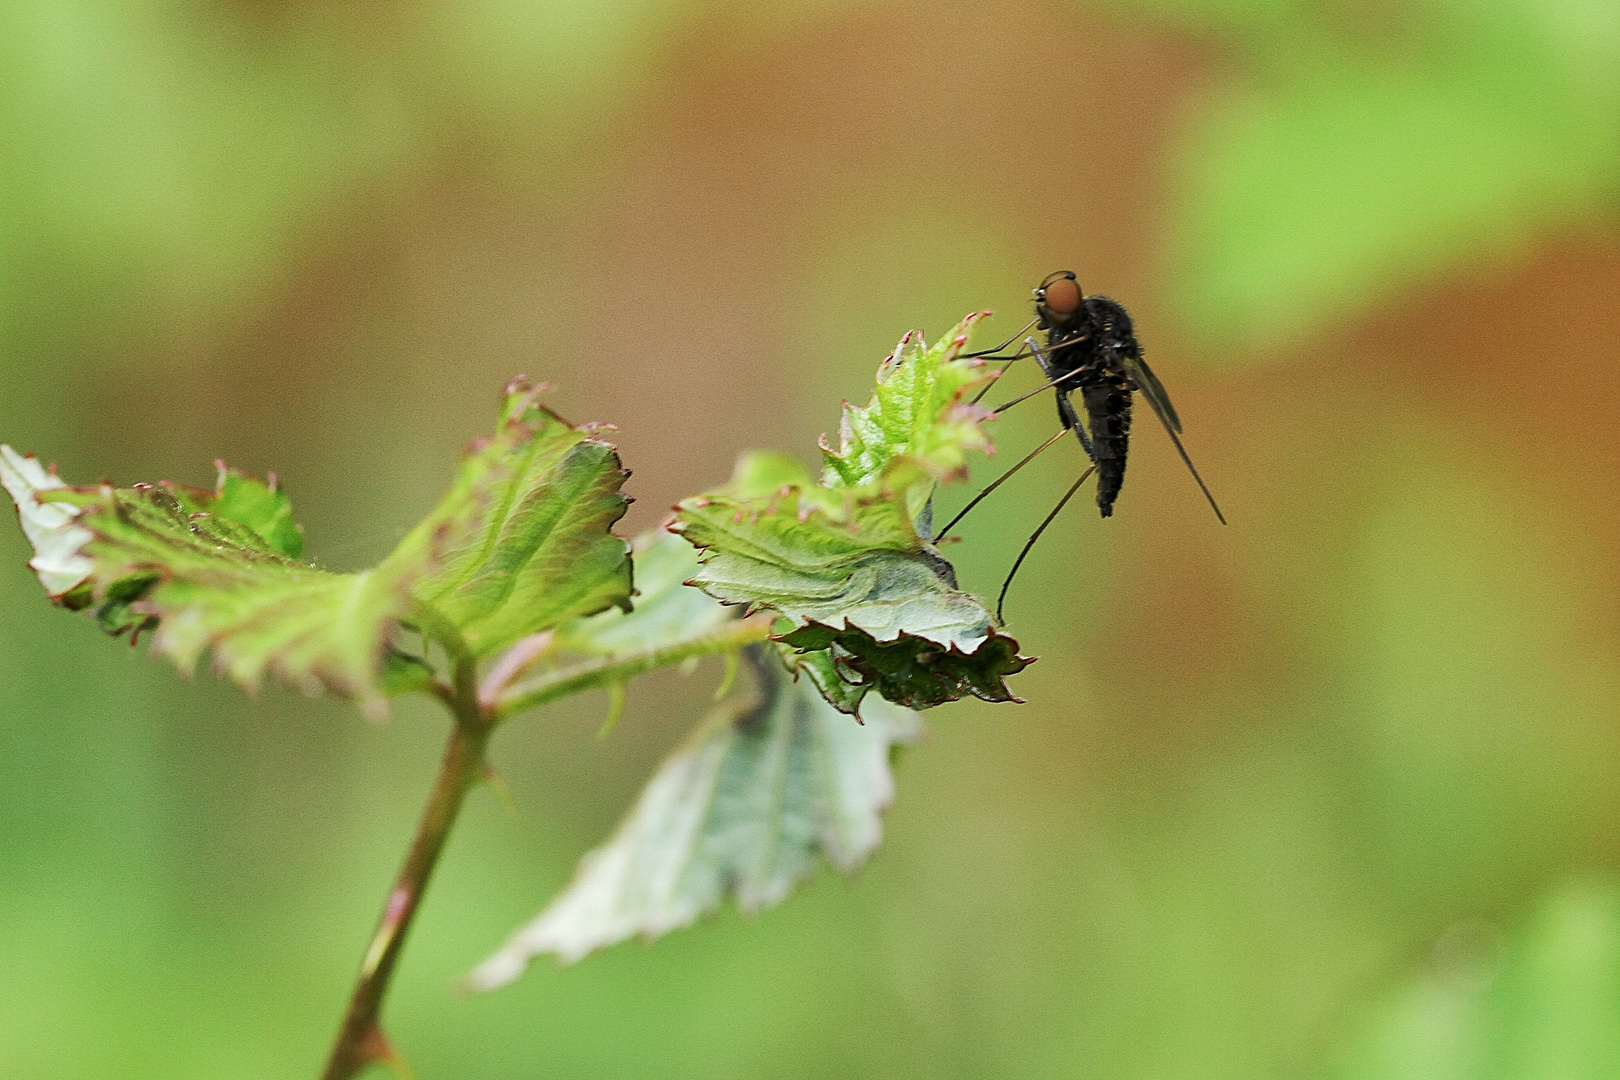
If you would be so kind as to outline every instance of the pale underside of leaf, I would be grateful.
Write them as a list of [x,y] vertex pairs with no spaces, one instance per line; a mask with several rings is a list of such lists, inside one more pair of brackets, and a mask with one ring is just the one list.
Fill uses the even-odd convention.
[[811,621],[839,628],[847,626],[861,629],[878,641],[892,641],[905,633],[971,652],[990,635],[991,624],[988,612],[974,597],[946,585],[932,564],[912,554],[876,551],[840,571],[817,574],[804,573],[727,553],[710,558],[692,578],[694,584],[727,603],[750,603],[771,608],[800,623]]
[[845,873],[856,869],[881,840],[881,810],[893,799],[890,747],[915,741],[923,729],[916,713],[883,702],[869,706],[864,728],[827,705],[808,680],[791,680],[772,657],[762,657],[753,665],[763,683],[757,700],[726,703],[660,768],[610,842],[585,857],[572,884],[538,917],[468,976],[468,987],[484,992],[514,981],[535,957],[550,952],[566,963],[633,936],[656,937],[715,910],[729,894],[745,912],[774,905],[813,870],[818,853]]
[[14,500],[24,533],[36,552],[29,563],[50,597],[61,596],[85,581],[93,570],[93,563],[81,551],[92,535],[75,523],[77,509],[58,503],[41,503],[37,497],[40,493],[66,487],[65,483],[31,456],[18,455],[10,446],[0,445],[0,481]]
[[[913,551],[874,549],[835,560],[824,556],[829,532],[839,541],[844,527],[820,515],[771,519],[739,522],[720,505],[696,509],[683,526],[689,540],[712,543],[690,581],[721,601],[779,612],[795,625],[783,638],[805,653],[795,663],[806,664],[829,702],[859,717],[861,702],[870,690],[909,708],[927,708],[971,694],[987,701],[1016,701],[1003,680],[1029,663],[1017,654],[1017,641],[996,635],[989,612],[978,599],[956,588],[950,565],[927,546]],[[753,527],[772,542],[751,542],[746,533]],[[828,649],[819,659],[809,654]]]

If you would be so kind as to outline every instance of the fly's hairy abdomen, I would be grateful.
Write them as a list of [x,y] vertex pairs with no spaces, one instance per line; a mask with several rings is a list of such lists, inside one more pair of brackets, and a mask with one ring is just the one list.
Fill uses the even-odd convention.
[[1095,449],[1098,473],[1097,504],[1103,517],[1111,516],[1114,503],[1122,487],[1127,460],[1132,408],[1132,392],[1125,380],[1116,374],[1082,389],[1087,422]]

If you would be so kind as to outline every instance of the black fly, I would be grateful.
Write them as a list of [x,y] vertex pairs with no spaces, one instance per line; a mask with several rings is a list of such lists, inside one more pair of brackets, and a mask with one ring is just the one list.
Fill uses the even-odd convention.
[[[1074,432],[1092,463],[1032,535],[1009,574],[998,601],[998,619],[1008,586],[1037,539],[1094,470],[1098,475],[1097,505],[1103,518],[1111,515],[1123,482],[1128,451],[1134,393],[1141,393],[1161,423],[1222,524],[1226,520],[1180,442],[1181,423],[1165,390],[1142,357],[1130,317],[1120,304],[1103,296],[1084,296],[1073,271],[1059,271],[1048,276],[1033,292],[1037,315],[1030,325],[1048,333],[1044,349],[1033,337],[1025,339],[1025,349],[1005,358],[1008,363],[1033,355],[1046,377],[1046,384],[997,408],[998,413],[1051,387],[1064,428],[980,493],[939,533],[942,537],[976,504],[1069,430]],[[996,355],[1020,335],[997,348],[968,356],[1003,359]],[[1086,420],[1078,415],[1070,395],[1079,392]]]

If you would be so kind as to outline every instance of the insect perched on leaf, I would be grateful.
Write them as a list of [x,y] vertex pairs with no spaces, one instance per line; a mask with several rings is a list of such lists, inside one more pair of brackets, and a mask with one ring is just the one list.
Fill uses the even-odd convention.
[[[982,491],[938,534],[942,537],[985,497],[1069,431],[1074,432],[1091,463],[1030,537],[1003,584],[997,607],[998,618],[1010,583],[1035,542],[1094,471],[1098,476],[1097,503],[1102,517],[1110,517],[1123,483],[1128,451],[1134,393],[1140,392],[1162,424],[1222,525],[1226,520],[1179,439],[1182,424],[1164,388],[1142,356],[1129,315],[1120,304],[1106,297],[1084,295],[1072,270],[1049,274],[1034,291],[1036,318],[998,347],[965,357],[1006,360],[1003,371],[1016,360],[1034,356],[1048,380],[1043,385],[996,408],[996,413],[1052,388],[1063,428]],[[1022,349],[1007,357],[999,354],[1033,327],[1047,332],[1044,348],[1032,337],[1025,338]],[[1084,419],[1077,413],[1071,394],[1080,393]]]

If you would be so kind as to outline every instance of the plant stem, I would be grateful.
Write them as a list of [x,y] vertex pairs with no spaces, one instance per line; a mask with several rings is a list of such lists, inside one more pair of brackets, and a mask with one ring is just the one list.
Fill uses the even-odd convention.
[[395,882],[364,961],[322,1080],[352,1080],[370,1064],[387,1061],[394,1057],[379,1026],[380,1009],[413,918],[465,797],[484,775],[486,750],[494,726],[479,715],[474,698],[464,694],[456,702],[456,722],[435,782],[408,853]]
[[623,682],[636,675],[691,658],[735,650],[767,640],[777,616],[767,612],[729,623],[721,630],[669,646],[626,655],[616,655],[588,661],[532,679],[508,688],[495,703],[486,703],[486,710],[497,719],[593,688]]
[[410,848],[397,877],[364,960],[322,1080],[351,1080],[372,1064],[398,1061],[380,1029],[380,1010],[412,920],[465,797],[485,774],[487,748],[492,732],[504,716],[597,686],[620,684],[631,676],[692,657],[734,650],[766,639],[776,616],[767,613],[730,623],[722,630],[672,646],[590,661],[508,688],[495,700],[480,700],[475,663],[455,629],[427,608],[418,617],[454,658],[453,684],[437,686],[436,694],[451,710],[456,720],[441,766]]

